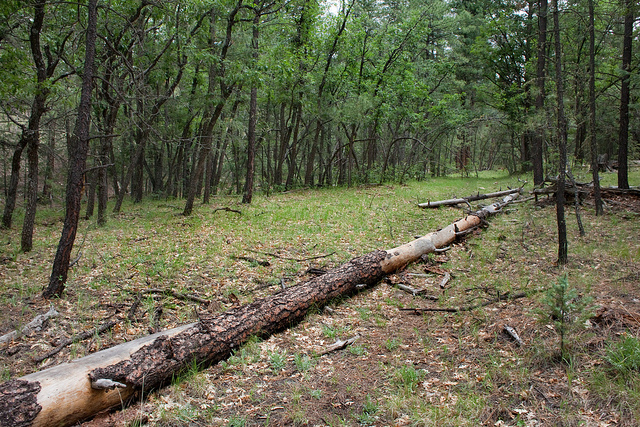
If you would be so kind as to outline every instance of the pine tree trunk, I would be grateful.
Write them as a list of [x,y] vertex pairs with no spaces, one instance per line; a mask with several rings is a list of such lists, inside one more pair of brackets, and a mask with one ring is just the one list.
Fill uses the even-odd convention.
[[69,160],[69,168],[67,184],[65,221],[53,265],[49,283],[42,294],[44,298],[50,298],[61,295],[65,288],[70,261],[71,253],[75,239],[80,212],[89,142],[89,135],[91,111],[91,96],[93,81],[97,16],[97,0],[89,0],[88,7],[88,17],[86,37],[85,67],[82,82],[82,87],[77,119],[74,133],[68,144]]

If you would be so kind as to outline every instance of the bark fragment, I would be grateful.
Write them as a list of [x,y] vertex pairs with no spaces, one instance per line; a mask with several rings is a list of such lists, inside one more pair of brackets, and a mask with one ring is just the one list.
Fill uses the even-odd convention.
[[42,408],[37,401],[37,396],[41,389],[40,383],[17,379],[0,384],[0,426],[14,427],[29,426],[37,416]]

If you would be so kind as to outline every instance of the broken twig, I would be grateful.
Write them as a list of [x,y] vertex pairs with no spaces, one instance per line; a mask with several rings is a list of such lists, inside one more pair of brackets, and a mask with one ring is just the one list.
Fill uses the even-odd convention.
[[523,346],[524,344],[523,342],[515,330],[515,329],[507,325],[505,325],[503,329],[519,346]]
[[343,349],[352,344],[361,336],[358,334],[351,338],[346,340],[339,340],[338,338],[334,344],[330,346],[321,353],[320,356],[339,350]]

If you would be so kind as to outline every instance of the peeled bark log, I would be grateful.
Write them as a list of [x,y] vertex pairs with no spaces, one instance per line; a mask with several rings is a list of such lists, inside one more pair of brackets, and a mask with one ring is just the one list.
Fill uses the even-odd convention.
[[474,195],[462,198],[451,199],[432,202],[420,203],[418,206],[422,208],[435,208],[441,206],[454,206],[459,204],[471,202],[491,198],[495,198],[505,196],[512,194],[519,193],[521,189],[513,189],[511,190],[507,190],[491,193]]
[[202,367],[216,363],[226,358],[252,336],[265,338],[302,320],[313,307],[321,308],[335,298],[351,295],[363,288],[376,284],[386,275],[396,271],[425,254],[452,243],[461,232],[480,225],[484,218],[499,211],[502,207],[517,197],[516,193],[444,228],[388,251],[377,250],[355,259],[304,284],[288,288],[277,294],[228,311],[215,317],[132,341],[93,354],[80,359],[10,381],[0,386],[0,414],[14,409],[11,417],[0,417],[0,426],[18,425],[31,426],[61,426],[72,425],[106,409],[116,407],[141,392],[160,387],[177,374],[196,363]]

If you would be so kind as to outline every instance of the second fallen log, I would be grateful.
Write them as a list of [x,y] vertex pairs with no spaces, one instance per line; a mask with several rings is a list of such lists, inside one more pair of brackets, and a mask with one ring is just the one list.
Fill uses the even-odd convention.
[[422,203],[418,204],[419,207],[424,208],[434,208],[442,206],[453,206],[464,203],[469,204],[470,202],[492,198],[496,198],[518,193],[522,190],[518,188],[519,189],[513,189],[483,194],[478,193],[478,194],[465,197],[461,198],[457,198],[437,201],[431,202]]

